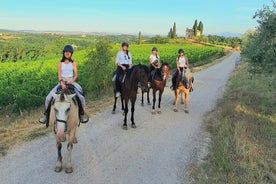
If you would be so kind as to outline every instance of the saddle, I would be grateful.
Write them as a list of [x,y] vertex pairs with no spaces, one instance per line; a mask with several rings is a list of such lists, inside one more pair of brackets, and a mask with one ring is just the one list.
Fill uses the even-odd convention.
[[[65,95],[75,94],[75,89],[74,85],[70,84],[66,84],[67,88],[66,89],[62,89],[61,84],[57,89],[56,94],[67,94]],[[81,104],[81,102],[78,96],[76,95],[73,99],[72,97],[73,102],[77,105],[78,105],[79,109],[79,119],[81,118],[80,115],[83,114],[84,114],[84,110]],[[52,98],[49,104],[49,106],[46,111],[46,114],[48,121],[50,117],[51,104],[52,106],[54,103],[54,99]],[[46,127],[50,126],[49,125],[49,121],[46,122]]]

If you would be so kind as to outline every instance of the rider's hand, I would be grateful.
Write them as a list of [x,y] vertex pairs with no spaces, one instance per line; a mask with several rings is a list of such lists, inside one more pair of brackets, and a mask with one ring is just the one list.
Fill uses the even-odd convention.
[[64,82],[62,82],[61,85],[62,89],[66,89],[66,86]]
[[66,83],[72,85],[74,83],[73,79],[67,82],[69,83]]
[[122,66],[122,70],[126,70],[126,67],[124,66]]

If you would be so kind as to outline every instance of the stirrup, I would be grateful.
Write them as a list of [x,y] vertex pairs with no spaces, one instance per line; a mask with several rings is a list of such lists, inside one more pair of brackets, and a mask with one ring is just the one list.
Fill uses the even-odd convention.
[[85,112],[84,114],[80,116],[81,123],[87,123],[89,120],[89,118],[86,114]]
[[39,122],[43,124],[46,124],[47,120],[47,116],[46,115],[44,116],[40,118],[39,117]]

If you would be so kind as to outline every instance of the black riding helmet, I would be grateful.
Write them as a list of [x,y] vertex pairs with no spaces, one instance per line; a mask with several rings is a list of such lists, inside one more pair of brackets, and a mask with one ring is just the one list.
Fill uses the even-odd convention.
[[73,47],[70,45],[65,45],[63,49],[63,54],[65,52],[69,52],[73,53],[74,51]]
[[153,46],[152,51],[158,51],[158,50],[155,46],[154,48]]
[[123,42],[122,45],[122,47],[127,46],[128,48],[129,44],[127,42]]
[[179,55],[181,52],[184,53],[184,50],[183,49],[179,49],[178,51]]

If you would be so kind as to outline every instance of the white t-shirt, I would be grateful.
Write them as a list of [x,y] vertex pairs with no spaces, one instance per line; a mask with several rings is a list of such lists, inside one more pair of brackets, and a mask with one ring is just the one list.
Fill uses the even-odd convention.
[[149,58],[152,65],[153,64],[156,66],[158,66],[158,60],[160,59],[159,55],[155,55],[151,54]]
[[116,58],[115,64],[117,65],[118,63],[123,64],[128,64],[128,65],[132,64],[132,55],[129,51],[127,56],[126,54],[125,56],[124,51],[123,52],[122,50],[118,52]]
[[73,65],[70,61],[68,64],[66,64],[63,62],[62,61],[61,68],[61,76],[66,78],[67,77],[73,77]]
[[179,67],[183,67],[187,66],[186,58],[184,57],[179,57],[178,60]]

